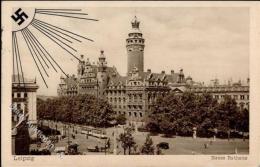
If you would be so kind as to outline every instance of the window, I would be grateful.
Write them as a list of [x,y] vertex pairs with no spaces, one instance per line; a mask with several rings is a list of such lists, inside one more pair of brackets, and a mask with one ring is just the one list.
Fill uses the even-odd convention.
[[14,93],[12,93],[12,98],[14,98]]
[[129,112],[129,116],[131,116],[131,112]]
[[142,94],[140,94],[140,98],[142,101]]
[[19,93],[17,93],[17,97],[20,98],[21,96],[21,94]]
[[141,112],[140,115],[141,118],[143,116]]
[[134,116],[137,117],[137,113],[135,112],[134,111]]
[[27,93],[24,93],[24,97],[27,98]]
[[244,95],[240,95],[240,99],[243,100],[244,100]]
[[247,99],[249,100],[249,95],[247,95]]
[[17,109],[21,109],[21,104],[19,102],[17,105]]
[[235,95],[232,97],[236,100],[239,98],[237,97],[239,96]]

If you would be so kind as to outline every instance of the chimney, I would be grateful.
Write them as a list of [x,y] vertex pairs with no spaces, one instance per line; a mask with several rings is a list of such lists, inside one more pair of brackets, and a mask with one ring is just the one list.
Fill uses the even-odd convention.
[[161,74],[165,74],[165,73],[164,69],[161,73]]
[[173,75],[174,74],[174,70],[171,70],[171,75]]
[[151,69],[147,69],[147,72],[150,73],[151,73]]
[[251,83],[250,82],[250,79],[248,77],[247,79],[247,84]]

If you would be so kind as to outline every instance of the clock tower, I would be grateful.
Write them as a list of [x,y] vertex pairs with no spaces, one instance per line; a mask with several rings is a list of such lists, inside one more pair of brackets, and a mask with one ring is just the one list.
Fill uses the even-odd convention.
[[135,16],[131,23],[132,24],[132,28],[129,34],[128,33],[128,37],[126,40],[127,58],[127,75],[135,68],[137,68],[139,72],[143,72],[144,70],[144,46],[145,40],[143,37],[143,35],[139,28],[140,22],[140,20],[139,22],[136,16]]

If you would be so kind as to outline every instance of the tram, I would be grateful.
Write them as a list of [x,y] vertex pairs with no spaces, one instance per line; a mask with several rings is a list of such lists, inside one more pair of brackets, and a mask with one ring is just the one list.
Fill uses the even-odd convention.
[[105,131],[100,129],[88,127],[82,127],[81,130],[81,134],[85,134],[91,136],[102,139],[106,139],[107,137]]

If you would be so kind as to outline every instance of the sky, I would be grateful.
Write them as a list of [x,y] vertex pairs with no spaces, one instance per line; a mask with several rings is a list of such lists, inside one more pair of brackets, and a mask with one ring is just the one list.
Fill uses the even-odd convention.
[[[249,12],[248,8],[206,7],[201,8],[189,7],[151,7],[147,8],[105,7],[100,7],[96,8],[84,8],[83,11],[87,13],[89,18],[99,19],[99,21],[89,21],[77,19],[63,18],[56,16],[49,16],[36,14],[35,18],[66,29],[95,40],[92,42],[85,40],[81,43],[71,45],[78,50],[76,54],[78,57],[82,54],[92,62],[96,63],[100,54],[100,50],[104,50],[105,55],[109,66],[115,66],[121,75],[126,75],[127,65],[126,40],[128,33],[131,29],[131,21],[136,15],[140,22],[140,29],[145,39],[144,60],[144,70],[150,69],[154,72],[161,72],[163,69],[168,74],[172,70],[178,72],[182,67],[186,76],[191,76],[194,81],[209,83],[211,79],[218,78],[222,84],[231,79],[234,81],[245,80],[249,77]],[[60,82],[61,71],[55,72],[52,68],[48,69],[49,77],[46,77],[48,87],[47,89],[39,74],[22,36],[18,32],[17,37],[21,52],[21,57],[25,75],[28,78],[36,78],[39,88],[37,93],[41,95],[56,96],[58,83]],[[65,51],[57,46],[56,44],[31,26],[28,27],[31,31],[59,64],[67,74],[76,74],[78,61]]]

